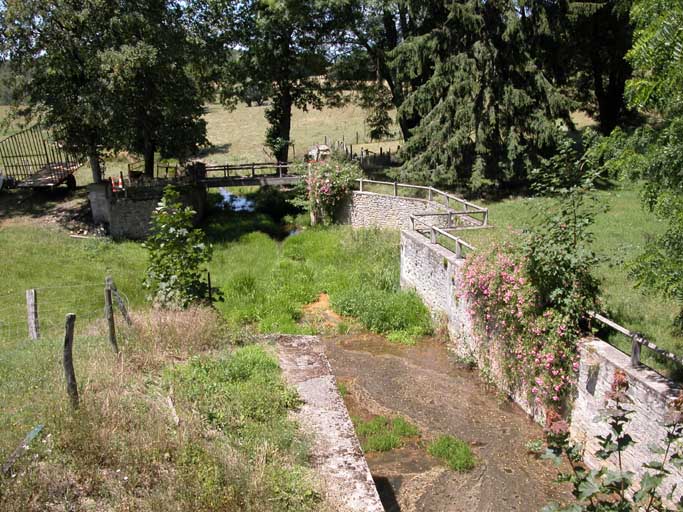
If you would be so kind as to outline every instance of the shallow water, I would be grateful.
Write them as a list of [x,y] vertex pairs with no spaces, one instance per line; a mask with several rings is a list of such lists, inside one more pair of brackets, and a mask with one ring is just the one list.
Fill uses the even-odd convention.
[[223,200],[220,207],[229,209],[236,212],[255,212],[255,206],[254,202],[244,197],[233,194],[225,188],[219,188],[219,192]]

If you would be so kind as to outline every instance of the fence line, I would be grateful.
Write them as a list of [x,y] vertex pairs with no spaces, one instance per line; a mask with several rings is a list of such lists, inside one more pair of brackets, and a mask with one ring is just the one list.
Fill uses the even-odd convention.
[[[0,295],[0,340],[15,338],[37,338],[41,336],[52,336],[62,329],[64,316],[69,313],[77,313],[79,320],[93,320],[104,317],[105,305],[102,291],[105,285],[104,281],[100,283],[83,283],[37,287],[29,289],[30,295],[23,291],[15,290]],[[117,299],[127,308],[130,299],[124,294],[117,291]]]

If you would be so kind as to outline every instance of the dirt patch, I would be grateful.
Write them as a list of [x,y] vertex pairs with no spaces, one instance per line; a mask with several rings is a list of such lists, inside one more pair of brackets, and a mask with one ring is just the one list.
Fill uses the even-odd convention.
[[84,236],[102,236],[106,234],[102,226],[97,226],[92,223],[92,216],[87,196],[87,190],[83,188],[72,191],[60,187],[50,191],[33,191],[20,189],[0,192],[0,226],[21,225],[28,225],[33,224],[43,227],[47,224],[55,226],[73,235]]

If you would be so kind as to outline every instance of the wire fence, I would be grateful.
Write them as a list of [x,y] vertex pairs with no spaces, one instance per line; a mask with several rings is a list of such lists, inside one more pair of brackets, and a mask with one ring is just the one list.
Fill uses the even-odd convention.
[[[40,337],[49,337],[63,334],[65,314],[76,313],[80,325],[81,324],[104,318],[104,280],[100,283],[82,283],[32,288],[35,292],[35,307],[33,313],[37,319],[37,326]],[[27,290],[10,290],[0,292],[0,341],[26,339],[30,337],[30,319],[32,312],[28,305]],[[128,306],[128,299],[121,293],[122,298]]]

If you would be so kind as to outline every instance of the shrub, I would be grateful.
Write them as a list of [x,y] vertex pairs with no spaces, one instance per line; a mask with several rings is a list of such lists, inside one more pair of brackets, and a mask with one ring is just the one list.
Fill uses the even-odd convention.
[[555,308],[543,308],[540,294],[531,282],[526,271],[528,260],[509,244],[504,244],[476,254],[466,261],[464,284],[459,296],[466,299],[469,304],[475,335],[485,341],[494,336],[502,346],[503,366],[510,386],[520,386],[528,391],[532,402],[557,406],[570,390],[578,364],[576,345],[580,332],[578,324],[572,321],[572,317]]
[[330,161],[326,162],[308,164],[306,179],[307,205],[311,215],[311,225],[319,223],[328,224],[332,222],[335,209],[340,202],[350,191],[354,180],[362,176],[362,172],[356,164],[347,162]]
[[636,442],[627,431],[632,411],[625,406],[630,400],[627,394],[629,387],[628,375],[622,370],[616,369],[614,375],[612,386],[606,394],[605,408],[601,415],[609,425],[608,433],[596,437],[601,448],[595,455],[606,461],[611,458],[616,462],[616,469],[611,469],[605,466],[590,471],[582,462],[583,448],[570,442],[569,426],[557,413],[548,414],[546,429],[548,448],[543,458],[549,459],[560,465],[564,460],[570,464],[571,472],[561,473],[558,480],[571,483],[577,501],[567,506],[561,506],[555,503],[546,506],[542,512],[625,512],[650,511],[669,512],[680,511],[683,506],[683,496],[674,505],[673,496],[676,485],[663,497],[659,488],[670,473],[670,467],[683,468],[683,449],[680,444],[683,439],[683,392],[672,404],[666,426],[666,435],[659,446],[650,447],[656,459],[643,465],[647,470],[637,483],[634,473],[623,470],[622,462],[629,448]]
[[[193,228],[192,220],[195,213],[191,208],[183,206],[179,200],[179,193],[170,185],[165,188],[163,197],[152,215],[152,232],[144,245],[149,254],[149,263],[144,284],[152,293],[151,297],[154,303],[162,307],[177,307],[184,308],[193,303],[207,301],[209,297],[209,289],[208,282],[204,280],[205,270],[202,266],[211,260],[212,248],[205,240],[204,232]],[[214,298],[220,298],[220,292],[216,289],[213,293]]]
[[469,444],[452,436],[444,435],[439,437],[428,445],[427,450],[429,454],[444,461],[450,468],[456,471],[467,471],[475,467],[475,459]]

